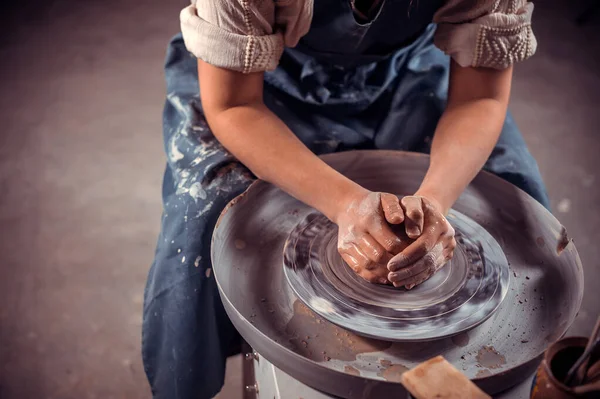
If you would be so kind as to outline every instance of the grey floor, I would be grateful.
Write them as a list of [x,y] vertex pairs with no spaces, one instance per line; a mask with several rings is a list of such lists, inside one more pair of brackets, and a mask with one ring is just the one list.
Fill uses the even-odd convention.
[[[150,396],[140,359],[140,325],[144,281],[153,253],[161,209],[160,187],[164,158],[161,141],[161,111],[164,94],[162,71],[163,54],[169,37],[178,29],[178,11],[187,1],[163,2],[146,0],[96,1],[29,2],[17,10],[3,11],[0,32],[0,199],[0,393],[1,399],[34,398],[146,398]],[[517,68],[511,109],[543,171],[556,213],[576,242],[586,271],[584,304],[570,334],[588,334],[600,308],[598,297],[600,246],[600,140],[597,135],[600,124],[600,21],[594,16],[585,28],[576,27],[573,21],[586,2],[539,1],[534,24],[540,44],[537,56]],[[230,363],[227,386],[222,398],[240,397],[239,357]]]

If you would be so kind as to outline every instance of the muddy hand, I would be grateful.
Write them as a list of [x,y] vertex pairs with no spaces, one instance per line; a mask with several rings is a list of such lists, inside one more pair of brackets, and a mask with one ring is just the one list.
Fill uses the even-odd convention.
[[456,242],[454,237],[455,231],[433,201],[421,196],[406,196],[401,201],[401,206],[403,211],[405,228],[407,236],[415,241],[390,260],[388,264],[389,273],[388,278],[395,287],[405,286],[408,290],[425,281],[441,268],[446,262],[452,258]]
[[335,221],[338,226],[338,250],[344,261],[360,276],[371,283],[389,284],[387,264],[393,256],[407,247],[408,243],[393,233],[389,224],[401,224],[404,220],[404,215],[398,199],[395,195],[386,193],[365,191],[345,201]]

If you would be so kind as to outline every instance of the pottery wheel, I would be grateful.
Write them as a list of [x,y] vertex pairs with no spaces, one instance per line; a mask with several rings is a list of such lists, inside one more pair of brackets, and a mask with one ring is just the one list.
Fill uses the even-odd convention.
[[[369,399],[402,397],[403,388],[399,381],[404,371],[439,354],[490,394],[506,389],[531,375],[546,347],[564,334],[575,318],[583,296],[583,274],[577,251],[562,225],[534,199],[498,177],[482,171],[454,204],[451,221],[463,238],[454,260],[429,281],[409,292],[363,284],[342,268],[333,246],[335,230],[312,209],[269,184],[258,180],[224,209],[215,228],[211,251],[213,271],[208,278],[215,278],[224,308],[237,330],[259,355],[295,379],[313,388],[341,398]],[[429,159],[426,155],[387,151],[354,151],[324,156],[322,160],[369,190],[407,195],[417,190],[427,170]],[[314,298],[338,297],[312,303],[298,289],[320,290]],[[367,315],[377,322],[370,323],[378,330],[365,329],[360,335],[352,331],[367,324]],[[291,270],[284,267],[284,248],[292,249],[291,245],[303,247],[285,255]],[[382,331],[386,323],[397,323],[393,333]],[[302,279],[291,288],[287,277]],[[317,258],[324,266],[319,270],[314,262]],[[328,319],[332,315],[341,318],[333,323]],[[376,290],[381,296],[377,299],[369,290]],[[344,303],[357,305],[343,310]],[[441,293],[431,292],[439,286]]]
[[344,263],[337,250],[337,227],[321,214],[311,213],[292,230],[284,249],[284,272],[291,287],[298,297],[312,310],[331,322],[363,336],[393,341],[424,341],[453,335],[472,328],[486,320],[498,308],[508,289],[509,273],[507,261],[499,245],[487,231],[465,215],[452,211],[447,218],[456,230],[457,247],[453,259],[427,281],[409,291],[401,288],[369,283],[358,276]]

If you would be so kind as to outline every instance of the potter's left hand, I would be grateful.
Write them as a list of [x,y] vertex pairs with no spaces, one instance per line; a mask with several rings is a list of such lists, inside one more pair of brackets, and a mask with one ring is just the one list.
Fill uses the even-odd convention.
[[405,286],[408,290],[425,281],[441,268],[446,262],[452,258],[454,249],[456,245],[454,230],[445,217],[436,202],[422,196],[405,196],[401,201],[405,217],[405,227],[408,237],[416,240],[388,262],[388,279],[397,287]]

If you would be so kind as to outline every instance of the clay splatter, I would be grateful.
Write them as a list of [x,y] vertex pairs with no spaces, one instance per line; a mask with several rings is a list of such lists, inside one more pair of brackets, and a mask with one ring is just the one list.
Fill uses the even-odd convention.
[[507,363],[505,357],[495,350],[493,346],[483,346],[478,352],[476,358],[479,364],[483,367],[491,369],[496,369],[501,367]]
[[191,185],[188,192],[191,197],[196,201],[199,199],[206,199],[207,195],[206,191],[202,188],[201,183],[197,182]]
[[208,279],[211,275],[211,270],[212,270],[211,268],[207,268],[205,274]]
[[169,148],[169,156],[170,160],[174,163],[184,158],[184,154],[180,152],[178,148],[177,147],[175,140],[177,136],[175,135],[174,135],[171,140]]
[[238,239],[236,239],[234,243],[235,247],[239,250],[243,250],[246,246],[246,242],[242,240]]
[[195,267],[199,267],[200,262],[202,258],[203,257],[199,256],[195,259],[194,265]]
[[570,240],[568,236],[566,228],[563,226],[561,230],[560,235],[559,237],[556,251],[557,255],[560,255],[568,245],[570,242]]

